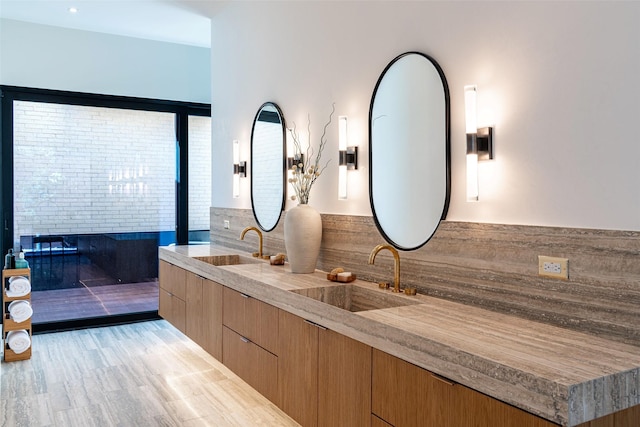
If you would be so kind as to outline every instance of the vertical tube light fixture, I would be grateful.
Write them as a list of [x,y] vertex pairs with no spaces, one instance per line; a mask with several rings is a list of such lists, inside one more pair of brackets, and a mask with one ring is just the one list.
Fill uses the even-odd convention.
[[338,178],[338,197],[341,201],[347,199],[347,173],[348,169],[357,169],[357,146],[347,146],[347,116],[339,116],[338,121],[338,141],[339,155]]
[[345,160],[344,162],[342,153],[346,153],[347,145],[347,116],[339,116],[338,121],[338,141],[339,155],[338,178],[338,198],[342,200],[347,199],[347,165]]
[[476,91],[477,89],[475,85],[468,85],[464,87],[465,99],[465,112],[466,134],[467,147],[466,156],[466,187],[467,201],[478,201],[479,190],[478,187],[478,163],[477,140],[477,106]]
[[239,145],[239,141],[234,139],[233,144],[233,198],[238,198],[240,194],[240,189],[239,191],[240,183],[240,177],[246,177],[246,162],[240,162]]
[[478,169],[478,160],[493,159],[493,128],[489,127],[478,129],[477,124],[477,87],[474,85],[464,85],[465,101],[465,117],[466,139],[466,197],[467,201],[479,201]]

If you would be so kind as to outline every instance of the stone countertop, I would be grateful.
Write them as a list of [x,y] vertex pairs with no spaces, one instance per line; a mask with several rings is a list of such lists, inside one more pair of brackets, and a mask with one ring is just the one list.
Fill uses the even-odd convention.
[[[471,388],[562,425],[573,426],[640,404],[640,348],[557,327],[462,304],[422,295],[411,297],[395,295],[410,300],[411,305],[353,313],[290,291],[300,289],[343,285],[327,281],[325,272],[317,271],[313,274],[292,274],[287,266],[272,266],[266,261],[260,261],[245,253],[218,246],[196,245],[159,248],[160,259],[185,268],[195,273],[353,338]],[[214,266],[196,258],[203,257],[222,257],[226,255],[236,255],[229,265]],[[350,284],[385,293],[375,284],[357,280]]]

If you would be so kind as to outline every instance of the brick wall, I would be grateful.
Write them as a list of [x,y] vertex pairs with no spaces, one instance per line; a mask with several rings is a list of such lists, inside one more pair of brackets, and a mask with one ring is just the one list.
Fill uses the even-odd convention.
[[189,151],[188,155],[189,161],[189,230],[209,230],[209,226],[210,216],[209,209],[211,205],[211,167],[212,163],[211,150],[211,117],[189,116]]
[[14,135],[15,241],[22,235],[123,232],[173,230],[175,222],[175,145],[174,114],[164,113],[16,101],[14,108]]

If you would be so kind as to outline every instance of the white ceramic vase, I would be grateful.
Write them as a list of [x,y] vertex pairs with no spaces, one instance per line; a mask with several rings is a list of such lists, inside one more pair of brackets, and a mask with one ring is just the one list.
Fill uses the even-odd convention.
[[292,273],[314,273],[316,264],[320,249],[322,236],[322,222],[320,214],[312,207],[306,204],[300,204],[295,207],[287,211],[284,221],[284,239],[286,252]]

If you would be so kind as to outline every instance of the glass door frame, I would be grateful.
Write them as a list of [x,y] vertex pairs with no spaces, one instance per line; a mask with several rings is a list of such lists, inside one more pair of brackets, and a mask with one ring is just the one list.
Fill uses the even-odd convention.
[[[176,150],[176,167],[175,216],[176,244],[188,244],[189,239],[188,212],[189,165],[188,152],[188,116],[211,116],[211,108],[209,104],[107,95],[52,90],[0,85],[0,162],[2,169],[0,176],[0,198],[2,205],[0,228],[1,232],[0,248],[3,259],[9,248],[13,248],[14,218],[14,196],[13,155],[14,118],[13,111],[14,101],[25,101],[113,108],[171,113],[175,114]],[[149,317],[137,313],[129,315],[113,316],[108,319],[82,319],[78,321],[60,322],[65,325],[48,325],[40,330],[56,330],[141,320]],[[33,332],[39,332],[36,325]]]

